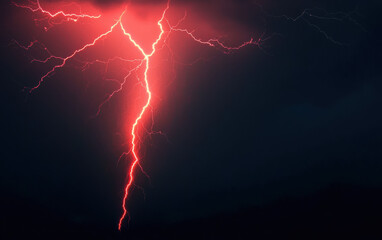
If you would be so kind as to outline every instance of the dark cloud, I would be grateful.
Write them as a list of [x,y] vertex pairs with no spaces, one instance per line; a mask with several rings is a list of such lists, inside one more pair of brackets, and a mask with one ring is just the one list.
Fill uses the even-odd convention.
[[[376,232],[378,224],[374,213],[380,213],[380,208],[374,199],[381,200],[381,121],[381,53],[378,2],[335,1],[218,1],[188,1],[172,1],[190,7],[195,13],[204,16],[211,11],[216,25],[225,15],[254,31],[260,29],[273,37],[264,43],[263,50],[255,47],[228,56],[217,53],[212,60],[188,66],[176,66],[177,77],[167,88],[159,109],[155,110],[155,127],[166,133],[168,140],[155,135],[149,140],[143,165],[151,177],[151,183],[145,178],[140,179],[146,195],[137,190],[130,202],[132,219],[130,236],[139,238],[142,234],[160,236],[176,233],[179,239],[196,229],[200,235],[218,236],[222,228],[235,234],[239,232],[261,236],[262,229],[268,229],[267,234],[279,230],[292,238],[301,231],[294,226],[303,226],[306,236],[318,234],[327,236],[333,233]],[[114,232],[120,211],[121,188],[126,176],[123,167],[116,163],[120,149],[116,117],[126,100],[118,96],[99,118],[89,122],[89,102],[83,96],[87,88],[85,82],[68,82],[79,77],[67,71],[53,77],[46,87],[26,100],[21,90],[25,83],[37,78],[40,73],[26,59],[23,52],[7,45],[15,30],[3,22],[2,49],[1,68],[2,81],[1,108],[4,114],[1,120],[3,147],[0,170],[1,187],[4,189],[2,223],[12,233],[19,230],[23,236],[38,235],[41,228],[50,236],[78,236],[92,236],[102,238],[119,238]],[[327,16],[322,10],[348,13],[356,10],[351,19],[324,19],[307,16],[297,21],[288,20],[281,15],[298,16],[305,8],[317,8],[321,16]],[[101,6],[123,3],[121,1],[96,1]],[[3,7],[11,12],[2,14],[2,18],[10,17],[12,8]],[[138,1],[143,4],[157,4],[159,1]],[[343,44],[333,43],[325,34]],[[257,225],[255,233],[250,229]]]

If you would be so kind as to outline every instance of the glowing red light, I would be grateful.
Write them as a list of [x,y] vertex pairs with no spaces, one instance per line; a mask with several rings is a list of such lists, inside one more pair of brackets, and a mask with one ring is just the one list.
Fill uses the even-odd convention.
[[[135,39],[124,24],[122,20],[127,13],[127,6],[120,9],[118,18],[114,22],[106,31],[96,37],[91,41],[64,57],[53,55],[43,44],[38,41],[32,41],[29,45],[24,46],[16,42],[22,48],[29,50],[37,44],[48,54],[48,57],[41,59],[35,59],[32,61],[43,63],[47,63],[53,60],[60,62],[55,65],[41,77],[38,83],[29,90],[31,92],[39,88],[47,78],[52,76],[58,69],[65,67],[67,63],[81,53],[97,44],[100,40],[104,39],[118,28],[122,33],[139,52],[142,58],[130,59],[126,59],[122,57],[116,57],[106,61],[96,60],[98,62],[108,64],[117,58],[122,61],[136,64],[128,73],[125,77],[119,88],[111,93],[100,105],[97,112],[97,116],[100,113],[101,107],[117,93],[121,91],[127,79],[133,72],[136,72],[143,67],[143,81],[146,94],[145,104],[140,109],[139,113],[132,124],[130,133],[131,137],[129,142],[131,146],[130,153],[132,154],[133,160],[128,170],[128,181],[125,187],[122,205],[123,212],[119,220],[118,229],[121,230],[122,224],[128,213],[126,207],[126,202],[132,186],[134,182],[135,172],[137,166],[141,167],[138,149],[139,142],[137,140],[137,136],[138,126],[151,103],[152,99],[152,94],[148,74],[150,70],[151,59],[157,51],[159,44],[167,39],[172,32],[178,32],[183,33],[197,43],[220,49],[225,53],[229,53],[249,45],[258,45],[262,40],[255,41],[251,38],[250,40],[236,46],[228,46],[218,39],[214,38],[203,40],[197,37],[192,31],[178,27],[186,19],[186,14],[176,25],[172,26],[166,18],[166,14],[170,7],[170,1],[168,1],[166,6],[163,7],[162,13],[160,18],[156,23],[159,29],[159,33],[156,38],[151,44],[151,48],[149,52],[139,43]],[[78,13],[69,13],[63,10],[57,11],[49,11],[42,6],[39,0],[35,2],[28,2],[28,4],[22,4],[14,3],[14,5],[32,12],[41,14],[48,18],[50,26],[66,22],[76,22],[80,20],[90,20],[99,19],[103,17],[102,15],[94,15]],[[54,20],[59,18],[60,19],[55,22]],[[125,152],[121,157],[126,155]],[[86,63],[91,65],[91,62]]]

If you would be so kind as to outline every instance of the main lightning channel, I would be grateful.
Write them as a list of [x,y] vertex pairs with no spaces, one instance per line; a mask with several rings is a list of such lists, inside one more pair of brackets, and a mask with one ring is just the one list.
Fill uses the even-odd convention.
[[162,22],[169,7],[169,0],[167,6],[163,12],[161,19],[157,23],[160,29],[160,33],[157,39],[152,45],[152,50],[150,54],[146,54],[142,47],[132,38],[131,34],[126,31],[121,21],[120,25],[123,31],[124,35],[128,36],[131,42],[137,47],[144,57],[145,64],[144,79],[146,91],[148,97],[146,103],[143,107],[139,115],[136,119],[134,123],[131,131],[132,139],[131,141],[132,147],[131,151],[133,155],[134,159],[129,171],[129,180],[125,188],[125,192],[122,204],[123,212],[118,225],[118,229],[121,231],[122,223],[127,214],[126,202],[129,192],[134,180],[134,171],[137,165],[139,165],[139,158],[136,147],[136,128],[150,104],[152,96],[149,85],[148,77],[148,73],[150,64],[150,59],[154,54],[156,50],[156,47],[160,40],[161,40],[164,33]]

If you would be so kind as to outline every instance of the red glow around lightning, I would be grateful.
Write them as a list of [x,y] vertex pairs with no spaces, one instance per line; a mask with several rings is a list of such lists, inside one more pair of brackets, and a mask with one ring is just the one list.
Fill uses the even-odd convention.
[[[119,60],[125,63],[133,64],[133,66],[124,77],[122,82],[119,83],[119,87],[106,97],[104,101],[99,105],[96,115],[99,115],[103,106],[116,94],[122,91],[127,79],[134,73],[137,73],[139,69],[143,69],[143,80],[142,84],[145,90],[145,102],[134,119],[133,123],[130,127],[130,150],[128,151],[132,156],[132,161],[127,170],[128,174],[128,180],[125,186],[122,204],[122,214],[118,223],[118,229],[121,230],[125,218],[129,216],[126,205],[131,189],[134,184],[137,166],[144,173],[140,162],[141,160],[138,150],[139,146],[138,135],[139,127],[148,109],[152,103],[152,95],[149,76],[152,58],[159,50],[169,45],[165,44],[171,33],[179,32],[196,43],[210,47],[216,48],[227,54],[244,47],[248,45],[259,45],[262,39],[256,41],[252,38],[235,46],[228,46],[217,38],[203,39],[197,36],[194,30],[190,30],[180,27],[187,17],[186,13],[174,26],[166,19],[166,15],[170,7],[170,0],[162,8],[160,17],[156,21],[156,27],[159,32],[154,40],[145,39],[145,42],[138,41],[136,36],[129,30],[129,26],[124,23],[123,18],[129,15],[129,6],[124,6],[119,8],[113,22],[107,30],[93,38],[93,39],[65,56],[59,56],[52,54],[44,44],[36,40],[27,45],[23,45],[16,41],[15,42],[19,47],[28,50],[38,45],[45,53],[47,57],[40,59],[33,59],[32,62],[38,62],[44,64],[53,64],[49,71],[42,75],[37,84],[29,89],[30,94],[31,93],[41,87],[46,80],[51,77],[60,69],[65,67],[69,61],[73,60],[81,53],[98,44],[99,42],[118,30],[139,53],[140,57],[129,59],[122,56],[118,56],[104,60],[98,59],[86,62],[82,67],[84,68],[96,62],[108,65],[114,61]],[[70,22],[91,21],[102,19],[104,16],[100,14],[83,13],[82,9],[77,3],[69,4],[74,11],[60,10],[60,3],[54,4],[54,9],[59,9],[55,11],[46,9],[44,4],[39,0],[33,1],[30,0],[25,4],[13,2],[14,6],[39,15],[35,20],[46,21],[48,25],[43,28],[47,31],[56,25]],[[121,158],[128,154],[123,153]],[[150,42],[148,50],[147,42]]]

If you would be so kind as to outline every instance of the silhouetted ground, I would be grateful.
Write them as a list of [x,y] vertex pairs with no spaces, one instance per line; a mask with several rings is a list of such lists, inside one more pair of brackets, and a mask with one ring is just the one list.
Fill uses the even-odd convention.
[[382,210],[381,206],[382,198],[382,188],[365,188],[347,185],[333,185],[311,195],[297,198],[284,198],[266,205],[243,209],[235,213],[218,215],[200,219],[196,219],[174,223],[169,225],[143,226],[121,233],[117,232],[113,229],[107,229],[100,226],[93,226],[62,218],[53,212],[13,195],[6,194],[2,196],[1,225],[1,239],[140,239],[281,239],[382,239],[381,222]]

